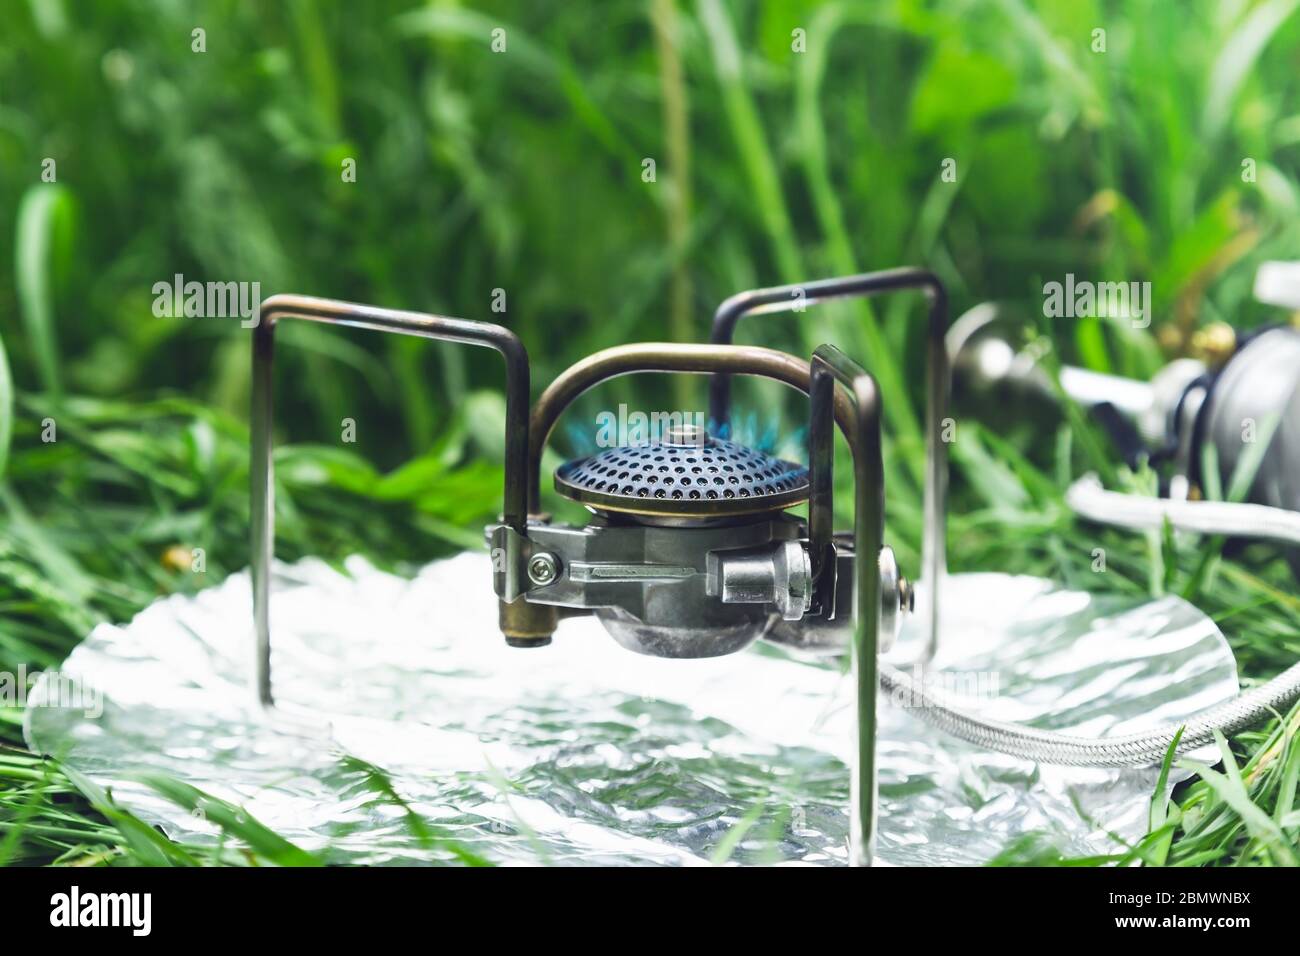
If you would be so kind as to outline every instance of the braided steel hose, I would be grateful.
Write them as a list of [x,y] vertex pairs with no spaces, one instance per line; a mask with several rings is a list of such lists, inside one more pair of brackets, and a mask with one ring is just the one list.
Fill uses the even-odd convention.
[[976,746],[1043,763],[1098,768],[1159,766],[1180,727],[1184,731],[1176,752],[1181,755],[1213,742],[1215,729],[1228,736],[1286,710],[1300,697],[1300,661],[1272,680],[1181,722],[1170,723],[1146,732],[1106,738],[1081,737],[983,718],[942,703],[904,672],[881,661],[880,668],[882,687],[890,694],[903,694],[918,705],[919,716],[932,726]]
[[[1159,766],[1179,729],[1184,729],[1176,752],[1181,755],[1212,743],[1216,729],[1229,736],[1290,708],[1300,697],[1300,661],[1268,682],[1181,722],[1170,723],[1146,732],[1105,738],[1087,738],[979,717],[943,703],[904,672],[881,661],[880,670],[883,689],[891,695],[904,695],[916,704],[922,718],[936,728],[982,748],[1050,764],[1098,768]],[[1072,484],[1065,500],[1075,512],[1092,521],[1135,529],[1160,528],[1167,523],[1177,530],[1262,538],[1300,545],[1300,514],[1289,510],[1252,504],[1151,499],[1105,491],[1095,476],[1088,475]]]

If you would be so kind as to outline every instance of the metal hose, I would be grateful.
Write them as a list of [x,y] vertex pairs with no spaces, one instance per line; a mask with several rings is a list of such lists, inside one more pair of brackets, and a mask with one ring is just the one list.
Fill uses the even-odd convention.
[[1197,500],[1178,500],[1151,498],[1105,490],[1096,476],[1089,474],[1073,483],[1066,492],[1065,502],[1078,515],[1092,521],[1137,530],[1161,529],[1167,522],[1173,529],[1206,534],[1255,538],[1300,545],[1300,512],[1260,504]]
[[1184,730],[1176,752],[1181,755],[1213,742],[1215,729],[1228,736],[1288,709],[1300,696],[1300,661],[1272,680],[1184,721],[1170,723],[1146,732],[1105,738],[1080,737],[979,717],[942,703],[904,672],[881,661],[880,668],[882,686],[888,694],[905,694],[930,725],[976,746],[1048,764],[1102,768],[1159,766],[1180,727]]
[[[880,667],[882,686],[889,695],[904,695],[919,708],[920,716],[933,726],[976,746],[1045,763],[1096,768],[1152,766],[1160,764],[1180,727],[1184,730],[1176,752],[1182,754],[1212,743],[1215,729],[1228,736],[1288,709],[1300,696],[1300,661],[1270,681],[1188,719],[1136,734],[1103,738],[1078,737],[980,717],[943,704],[904,672],[883,662]],[[1167,522],[1174,528],[1189,531],[1264,538],[1300,544],[1300,513],[1260,505],[1197,501],[1174,501],[1107,492],[1091,474],[1076,482],[1067,492],[1066,501],[1075,512],[1090,520],[1131,528],[1160,528]]]

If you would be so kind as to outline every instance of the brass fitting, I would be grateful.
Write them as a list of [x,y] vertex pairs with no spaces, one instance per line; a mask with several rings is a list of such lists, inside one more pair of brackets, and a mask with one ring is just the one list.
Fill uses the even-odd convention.
[[1190,345],[1191,356],[1204,362],[1209,368],[1219,368],[1235,353],[1237,343],[1235,330],[1225,322],[1214,322],[1193,332]]
[[555,606],[530,603],[521,597],[510,603],[499,601],[499,625],[508,645],[512,647],[540,647],[548,645],[558,624],[559,614]]

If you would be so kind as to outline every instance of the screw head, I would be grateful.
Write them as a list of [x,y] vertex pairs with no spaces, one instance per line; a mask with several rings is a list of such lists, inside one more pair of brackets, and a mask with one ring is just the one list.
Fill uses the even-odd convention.
[[899,608],[901,612],[908,613],[914,612],[915,608],[915,591],[914,587],[909,579],[900,576],[898,583]]
[[558,576],[559,570],[558,562],[554,555],[547,553],[540,553],[533,556],[529,561],[527,569],[530,581],[536,586],[545,586],[554,582]]

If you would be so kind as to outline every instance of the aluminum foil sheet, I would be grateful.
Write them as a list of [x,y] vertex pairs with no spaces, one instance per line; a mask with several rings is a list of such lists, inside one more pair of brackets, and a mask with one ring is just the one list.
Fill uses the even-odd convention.
[[[454,860],[462,849],[498,863],[617,864],[797,863],[839,865],[846,862],[851,689],[841,662],[799,660],[766,643],[726,658],[692,661],[645,658],[619,648],[593,619],[566,620],[549,649],[510,650],[499,636],[487,557],[468,554],[429,565],[412,580],[384,573],[358,558],[341,572],[313,559],[277,568],[272,610],[276,691],[283,713],[268,719],[251,702],[251,597],[245,573],[198,594],[161,599],[126,626],[100,626],[71,654],[60,675],[102,691],[102,712],[61,703],[47,678],[34,688],[27,714],[29,743],[110,787],[116,800],[182,842],[213,842],[221,837],[206,819],[164,800],[138,776],[163,771],[237,805],[290,840],[337,863],[412,863]],[[964,706],[1003,718],[1089,734],[1125,733],[1183,717],[1233,696],[1238,688],[1234,658],[1214,623],[1175,597],[1144,603],[1065,590],[1035,578],[980,573],[950,577],[943,649],[923,679]],[[1067,855],[1110,853],[1143,834],[1156,772],[1063,769],[978,750],[930,730],[906,700],[884,700],[881,712],[879,862],[897,864],[981,864],[1026,835]],[[910,653],[906,629],[895,654]]]

